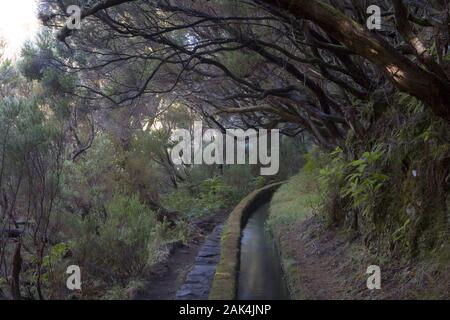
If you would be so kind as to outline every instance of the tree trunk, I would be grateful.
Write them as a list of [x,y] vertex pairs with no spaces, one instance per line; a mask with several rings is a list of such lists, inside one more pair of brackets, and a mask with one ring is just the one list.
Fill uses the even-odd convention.
[[20,274],[22,266],[21,249],[21,241],[20,238],[16,245],[13,257],[12,264],[12,275],[11,288],[11,292],[13,299],[18,300],[22,299],[21,298],[20,287]]

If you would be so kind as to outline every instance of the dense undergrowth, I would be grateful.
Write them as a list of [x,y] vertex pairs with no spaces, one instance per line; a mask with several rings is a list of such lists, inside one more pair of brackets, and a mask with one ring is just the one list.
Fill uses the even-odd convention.
[[[324,230],[337,230],[349,244],[354,244],[353,249],[360,245],[362,249],[355,249],[355,255],[363,249],[365,257],[355,264],[373,261],[382,265],[414,266],[414,276],[402,278],[400,282],[414,282],[417,293],[401,293],[408,297],[427,298],[448,296],[450,255],[449,227],[450,219],[450,132],[446,123],[429,115],[416,100],[406,96],[398,96],[395,106],[387,110],[371,129],[370,135],[358,138],[349,133],[345,147],[326,152],[314,148],[310,150],[308,161],[299,174],[295,176],[274,195],[271,205],[271,214],[268,223],[270,229],[279,237],[285,233],[298,233],[300,223],[313,215],[320,221]],[[292,251],[284,248],[284,263],[292,286],[298,286],[298,276]],[[433,284],[422,290],[417,289],[425,282]]]
[[[66,122],[57,114],[43,108],[39,99],[27,101],[13,101],[0,105],[0,130],[2,134],[2,176],[8,185],[7,195],[16,206],[6,206],[14,217],[12,221],[2,217],[1,228],[9,228],[21,234],[20,241],[1,237],[1,258],[3,262],[0,277],[0,297],[24,299],[123,299],[132,298],[134,292],[142,287],[156,263],[165,261],[174,246],[187,243],[196,236],[195,219],[213,215],[217,210],[232,207],[251,190],[263,186],[267,181],[256,174],[258,168],[250,166],[224,166],[221,170],[216,166],[192,166],[183,170],[166,163],[166,149],[170,143],[170,133],[162,130],[138,131],[130,136],[126,143],[115,133],[107,130],[98,133],[88,150],[75,159],[71,158],[68,145],[62,143],[65,138]],[[66,288],[66,270],[71,264],[81,267],[83,289],[72,292]],[[290,170],[283,165],[281,176],[286,176],[297,167],[289,164]],[[88,128],[80,128],[81,139],[86,139]]]
[[397,104],[386,112],[379,121],[379,125],[373,128],[371,135],[359,144],[356,139],[349,137],[348,152],[337,150],[330,155],[330,164],[319,172],[323,182],[328,186],[333,185],[333,189],[329,189],[333,202],[327,207],[332,214],[330,222],[339,225],[346,225],[349,229],[361,235],[369,248],[377,253],[396,255],[410,259],[419,258],[448,244],[450,208],[450,132],[446,123],[432,117],[422,109],[421,104],[408,96],[399,96]]
[[[237,204],[239,200],[252,190],[262,187],[265,183],[264,177],[255,177],[250,174],[250,170],[243,168],[226,168],[223,176],[216,176],[211,178],[207,178],[200,182],[198,186],[186,185],[172,191],[163,197],[162,202],[168,208],[185,213],[187,217],[193,218],[203,216],[224,208],[230,208]],[[240,182],[238,183],[229,180],[230,177],[240,177]],[[232,170],[235,172],[227,173]]]

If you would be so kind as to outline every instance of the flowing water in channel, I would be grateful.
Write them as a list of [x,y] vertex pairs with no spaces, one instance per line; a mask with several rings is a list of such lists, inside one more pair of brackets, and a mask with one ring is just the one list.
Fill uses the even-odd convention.
[[270,235],[265,229],[265,223],[268,216],[269,203],[266,203],[253,212],[248,221],[243,231],[241,243],[241,250],[239,280],[238,293],[238,299],[243,300],[284,300],[289,299],[289,294],[283,278],[280,259],[276,249],[274,241]]

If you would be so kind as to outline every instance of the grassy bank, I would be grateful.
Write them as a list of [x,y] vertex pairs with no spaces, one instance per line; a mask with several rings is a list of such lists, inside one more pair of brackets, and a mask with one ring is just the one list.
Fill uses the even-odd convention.
[[320,196],[316,179],[314,179],[314,175],[304,171],[294,176],[285,184],[281,186],[273,196],[270,206],[270,215],[267,222],[268,227],[273,234],[278,244],[281,256],[282,266],[290,293],[293,299],[299,299],[301,290],[301,275],[297,263],[295,242],[291,241],[292,235],[296,233],[298,225],[316,213],[320,202]]

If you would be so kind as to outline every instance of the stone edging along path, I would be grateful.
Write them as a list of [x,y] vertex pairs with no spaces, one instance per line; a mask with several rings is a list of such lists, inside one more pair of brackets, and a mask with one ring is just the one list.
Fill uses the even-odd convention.
[[238,204],[231,213],[223,229],[220,247],[220,261],[216,268],[209,298],[211,300],[235,300],[237,295],[240,249],[241,233],[251,213],[255,210],[262,204],[269,201],[274,192],[284,183],[278,182],[267,186],[261,189],[253,191]]
[[195,260],[195,265],[191,271],[187,275],[184,283],[176,294],[176,300],[207,300],[216,269],[216,266],[219,261],[220,255],[220,240],[223,227],[223,223],[214,228],[210,235],[209,235],[200,249]]

